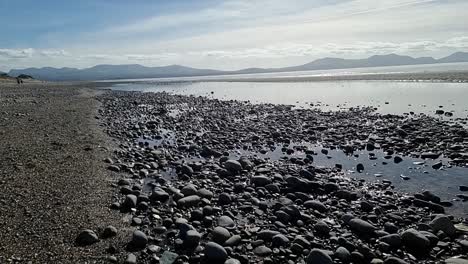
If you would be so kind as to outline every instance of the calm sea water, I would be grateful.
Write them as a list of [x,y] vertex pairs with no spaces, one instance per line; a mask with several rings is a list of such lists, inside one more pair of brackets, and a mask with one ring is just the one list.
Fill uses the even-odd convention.
[[299,107],[319,107],[325,110],[332,110],[360,106],[376,106],[379,112],[386,113],[402,114],[412,111],[416,113],[435,114],[435,110],[440,108],[454,113],[453,118],[468,118],[468,83],[443,83],[419,82],[371,81],[341,81],[319,82],[222,82],[182,82],[166,83],[144,82],[114,84],[112,88],[118,90],[129,90],[149,92],[165,91],[177,94],[209,96],[214,98],[228,100],[232,99],[246,101],[254,103],[270,103],[295,105]]
[[205,76],[188,77],[166,78],[127,79],[111,80],[106,80],[101,82],[111,82],[134,81],[142,82],[143,81],[184,81],[216,80],[231,79],[233,78],[238,79],[265,78],[283,78],[306,77],[334,76],[353,75],[384,74],[411,73],[449,72],[460,71],[468,71],[468,65],[467,61],[462,63],[427,64],[417,65],[391,66],[342,69],[303,71],[288,72],[266,73],[247,74],[227,75]]

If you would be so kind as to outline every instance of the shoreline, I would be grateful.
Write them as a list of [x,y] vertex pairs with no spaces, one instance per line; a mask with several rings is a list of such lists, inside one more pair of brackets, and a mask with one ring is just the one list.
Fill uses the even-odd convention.
[[330,76],[302,76],[280,77],[251,77],[253,78],[238,76],[227,76],[219,78],[215,76],[209,77],[204,76],[196,77],[184,77],[162,78],[151,78],[112,80],[103,80],[93,81],[97,83],[117,84],[122,83],[147,82],[165,83],[180,82],[322,82],[345,81],[391,81],[414,82],[420,81],[435,82],[464,83],[468,82],[468,71],[453,71],[449,72],[437,72],[415,73],[399,73],[377,74],[360,74],[352,75]]

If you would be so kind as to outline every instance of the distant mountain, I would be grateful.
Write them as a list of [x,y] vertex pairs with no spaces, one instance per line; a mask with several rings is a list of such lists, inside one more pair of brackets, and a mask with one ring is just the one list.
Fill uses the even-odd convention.
[[442,63],[446,63],[463,62],[467,62],[468,60],[468,52],[456,52],[446,57],[439,59],[438,62]]
[[146,78],[179,77],[221,75],[261,73],[300,71],[338,69],[389,66],[428,64],[459,62],[468,62],[468,52],[457,52],[446,57],[439,59],[435,59],[431,57],[422,57],[416,58],[394,54],[382,55],[375,55],[365,59],[322,58],[303,65],[280,68],[251,68],[234,71],[223,71],[207,69],[199,69],[176,65],[172,65],[160,67],[148,67],[136,64],[120,65],[99,65],[89,68],[82,69],[70,68],[54,68],[48,67],[40,68],[12,69],[9,73],[10,76],[17,76],[21,74],[29,75],[37,79],[58,81],[81,80],[131,79]]
[[48,67],[40,68],[14,69],[9,72],[10,75],[15,76],[22,74],[33,76],[35,79],[61,81],[74,80],[94,80],[117,79],[149,78],[168,77],[195,76],[222,74],[222,71],[203,69],[198,69],[177,65],[173,65],[161,67],[147,67],[136,64],[130,64],[128,65],[99,65],[89,68],[82,69],[70,68],[54,68]]

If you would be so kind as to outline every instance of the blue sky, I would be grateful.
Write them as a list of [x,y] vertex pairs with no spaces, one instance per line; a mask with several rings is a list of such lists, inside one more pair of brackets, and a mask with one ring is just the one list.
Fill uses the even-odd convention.
[[275,67],[301,64],[324,56],[358,58],[376,54],[397,53],[415,56],[431,56],[440,57],[459,50],[468,51],[468,1],[462,0],[295,0],[229,0],[225,1],[207,0],[192,1],[186,0],[159,1],[95,0],[67,1],[49,0],[0,0],[0,21],[2,28],[0,39],[0,70],[6,71],[12,68],[52,66],[57,67],[87,67],[99,64],[119,64],[136,63],[152,66],[180,64],[196,67],[223,69],[237,69],[247,67]]

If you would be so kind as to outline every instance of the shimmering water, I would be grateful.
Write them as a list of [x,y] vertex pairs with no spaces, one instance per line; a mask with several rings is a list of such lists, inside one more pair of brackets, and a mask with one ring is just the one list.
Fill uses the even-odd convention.
[[129,90],[149,92],[165,91],[177,94],[206,96],[219,99],[249,101],[253,103],[264,103],[287,104],[295,105],[299,107],[319,107],[326,110],[330,110],[360,106],[376,106],[379,112],[383,113],[402,114],[411,112],[428,114],[433,115],[438,108],[453,113],[453,117],[468,118],[468,83],[405,82],[385,81],[331,81],[329,82],[267,82],[181,82],[165,83],[143,82],[114,84],[112,88],[118,90]]

